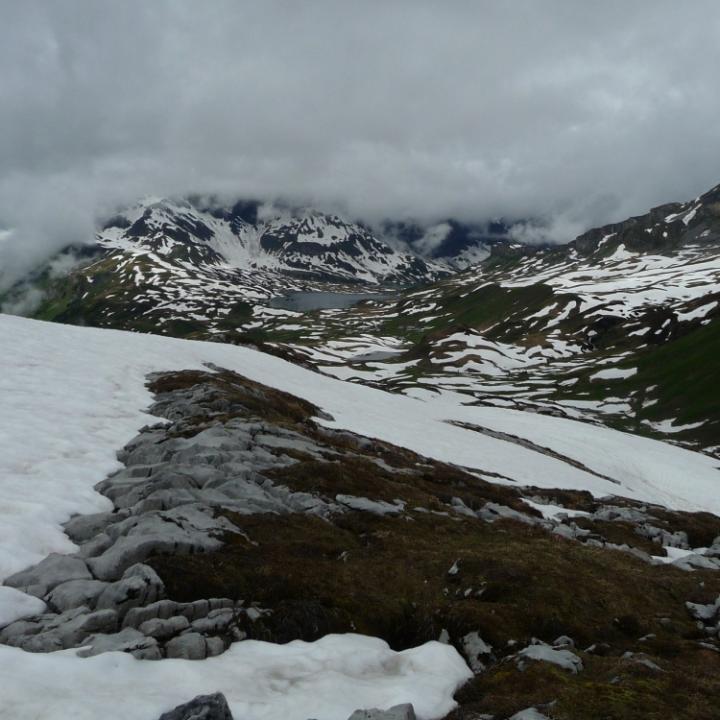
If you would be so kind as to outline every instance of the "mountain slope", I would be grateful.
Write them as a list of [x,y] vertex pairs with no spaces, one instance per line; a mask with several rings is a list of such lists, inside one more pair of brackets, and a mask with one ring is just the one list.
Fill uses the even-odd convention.
[[367,228],[344,220],[338,216],[310,210],[272,209],[259,216],[257,207],[253,213],[246,202],[228,208],[213,206],[199,209],[189,202],[161,200],[143,203],[109,220],[98,234],[99,245],[107,248],[127,251],[150,250],[164,259],[189,262],[196,266],[213,266],[244,270],[270,270],[312,279],[336,282],[391,283],[409,283],[436,277],[440,271],[418,257],[396,251],[373,235]]
[[[720,380],[715,348],[720,320],[720,187],[689,202],[665,205],[637,217],[585,233],[567,246],[539,248],[494,241],[489,257],[469,269],[421,287],[393,288],[391,297],[369,294],[361,305],[308,312],[269,298],[305,291],[319,294],[336,290],[340,299],[385,277],[409,283],[438,276],[442,269],[382,248],[366,229],[319,213],[264,209],[258,203],[239,203],[231,207],[195,200],[183,204],[145,203],[109,222],[99,236],[99,245],[69,273],[45,272],[32,285],[45,293],[34,315],[43,319],[239,343],[253,343],[336,376],[408,394],[462,392],[476,404],[522,409],[592,422],[677,442],[718,455]],[[389,234],[412,236],[417,244],[420,229],[397,225],[386,229]],[[469,234],[446,223],[461,245]],[[335,281],[319,280],[324,268]]]
[[[278,210],[260,217],[257,204],[239,202],[229,208],[216,205],[199,207],[187,201],[148,200],[109,219],[98,232],[96,245],[71,248],[0,298],[0,304],[7,309],[29,307],[36,318],[179,335],[232,329],[249,320],[254,304],[293,292],[337,289],[371,292],[381,287],[414,284],[447,275],[449,269],[392,248],[361,225],[349,223],[339,217],[308,210]],[[72,269],[61,274],[52,268],[63,265]]]
[[[452,694],[462,682],[457,717],[474,712],[504,716],[540,704],[561,720],[601,720],[612,706],[619,720],[637,717],[640,711],[705,720],[714,710],[718,687],[717,597],[720,592],[720,518],[709,513],[673,511],[666,506],[719,511],[717,491],[720,472],[711,458],[670,445],[544,415],[464,405],[460,396],[418,400],[339,381],[247,348],[40,322],[0,315],[0,331],[7,341],[2,388],[0,473],[2,546],[0,609],[0,645],[6,691],[0,694],[0,716],[5,711],[54,720],[70,711],[74,717],[152,718],[193,694],[222,689],[239,717],[336,720],[357,707],[412,701],[421,717],[433,720],[453,710]],[[47,608],[30,607],[26,593]]]
[[463,392],[475,403],[524,409],[598,422],[683,443],[717,454],[720,420],[715,409],[720,403],[720,372],[715,349],[720,317],[720,192],[717,187],[691,203],[668,205],[622,223],[588,232],[567,246],[544,249],[499,245],[482,264],[427,288],[403,292],[397,299],[291,319],[295,329],[291,334],[280,329],[289,319],[271,318],[263,325],[263,340],[280,342],[280,346],[332,374],[402,392]]

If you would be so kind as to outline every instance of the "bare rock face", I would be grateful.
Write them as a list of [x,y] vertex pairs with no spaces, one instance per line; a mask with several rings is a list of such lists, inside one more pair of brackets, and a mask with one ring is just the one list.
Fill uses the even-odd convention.
[[158,720],[233,720],[233,716],[227,703],[225,696],[221,693],[216,693],[211,695],[198,696],[192,700],[173,709],[163,714]]

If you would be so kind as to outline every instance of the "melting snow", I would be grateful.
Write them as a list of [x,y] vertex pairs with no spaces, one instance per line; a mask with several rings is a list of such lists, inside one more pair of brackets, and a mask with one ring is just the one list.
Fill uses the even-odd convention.
[[638,373],[636,368],[623,369],[614,367],[615,368],[608,368],[597,372],[590,376],[590,380],[606,380],[625,379],[633,376]]
[[373,707],[385,708],[411,701],[421,719],[442,717],[455,707],[452,695],[456,687],[473,675],[453,647],[436,642],[402,652],[392,652],[384,641],[357,635],[329,635],[311,644],[297,641],[282,645],[253,641],[234,643],[224,655],[200,661],[169,659],[158,661],[138,660],[127,654],[115,652],[82,659],[74,655],[75,650],[44,654],[35,654],[0,645],[0,717],[45,720],[97,720],[150,720],[201,693],[224,692],[235,717],[245,720],[337,720],[348,717],[356,708]]

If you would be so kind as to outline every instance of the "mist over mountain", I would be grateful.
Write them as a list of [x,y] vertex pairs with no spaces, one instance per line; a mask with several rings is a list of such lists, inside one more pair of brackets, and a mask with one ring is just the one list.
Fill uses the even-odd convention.
[[193,192],[224,193],[238,197],[278,198],[374,223],[390,220],[432,225],[451,220],[482,225],[499,218],[510,224],[532,218],[548,241],[567,242],[585,229],[632,215],[671,199],[690,199],[715,182],[718,96],[711,91],[719,56],[715,4],[709,0],[693,2],[692,21],[683,8],[669,0],[575,6],[567,2],[456,3],[449,9],[425,2],[372,3],[370,7],[319,0],[301,9],[277,0],[242,4],[216,0],[208,7],[166,0],[150,4],[136,0],[102,7],[91,1],[19,3],[5,0],[0,35],[0,168],[0,220],[16,232],[0,249],[0,266],[26,268],[68,243],[90,240],[96,218],[146,195],[183,196]]

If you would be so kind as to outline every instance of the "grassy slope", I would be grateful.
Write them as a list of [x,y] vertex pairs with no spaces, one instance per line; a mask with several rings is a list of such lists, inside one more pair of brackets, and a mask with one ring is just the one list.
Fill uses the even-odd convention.
[[708,325],[696,327],[685,334],[661,344],[638,350],[617,366],[626,369],[637,369],[637,373],[628,378],[602,381],[588,379],[595,369],[576,374],[580,381],[570,388],[558,388],[555,397],[560,400],[580,397],[585,400],[602,400],[612,396],[624,398],[633,397],[631,414],[624,417],[615,417],[609,422],[612,426],[646,434],[655,434],[644,421],[676,420],[676,426],[701,422],[703,426],[672,434],[672,438],[708,446],[720,444],[720,337],[720,316],[716,316]]

